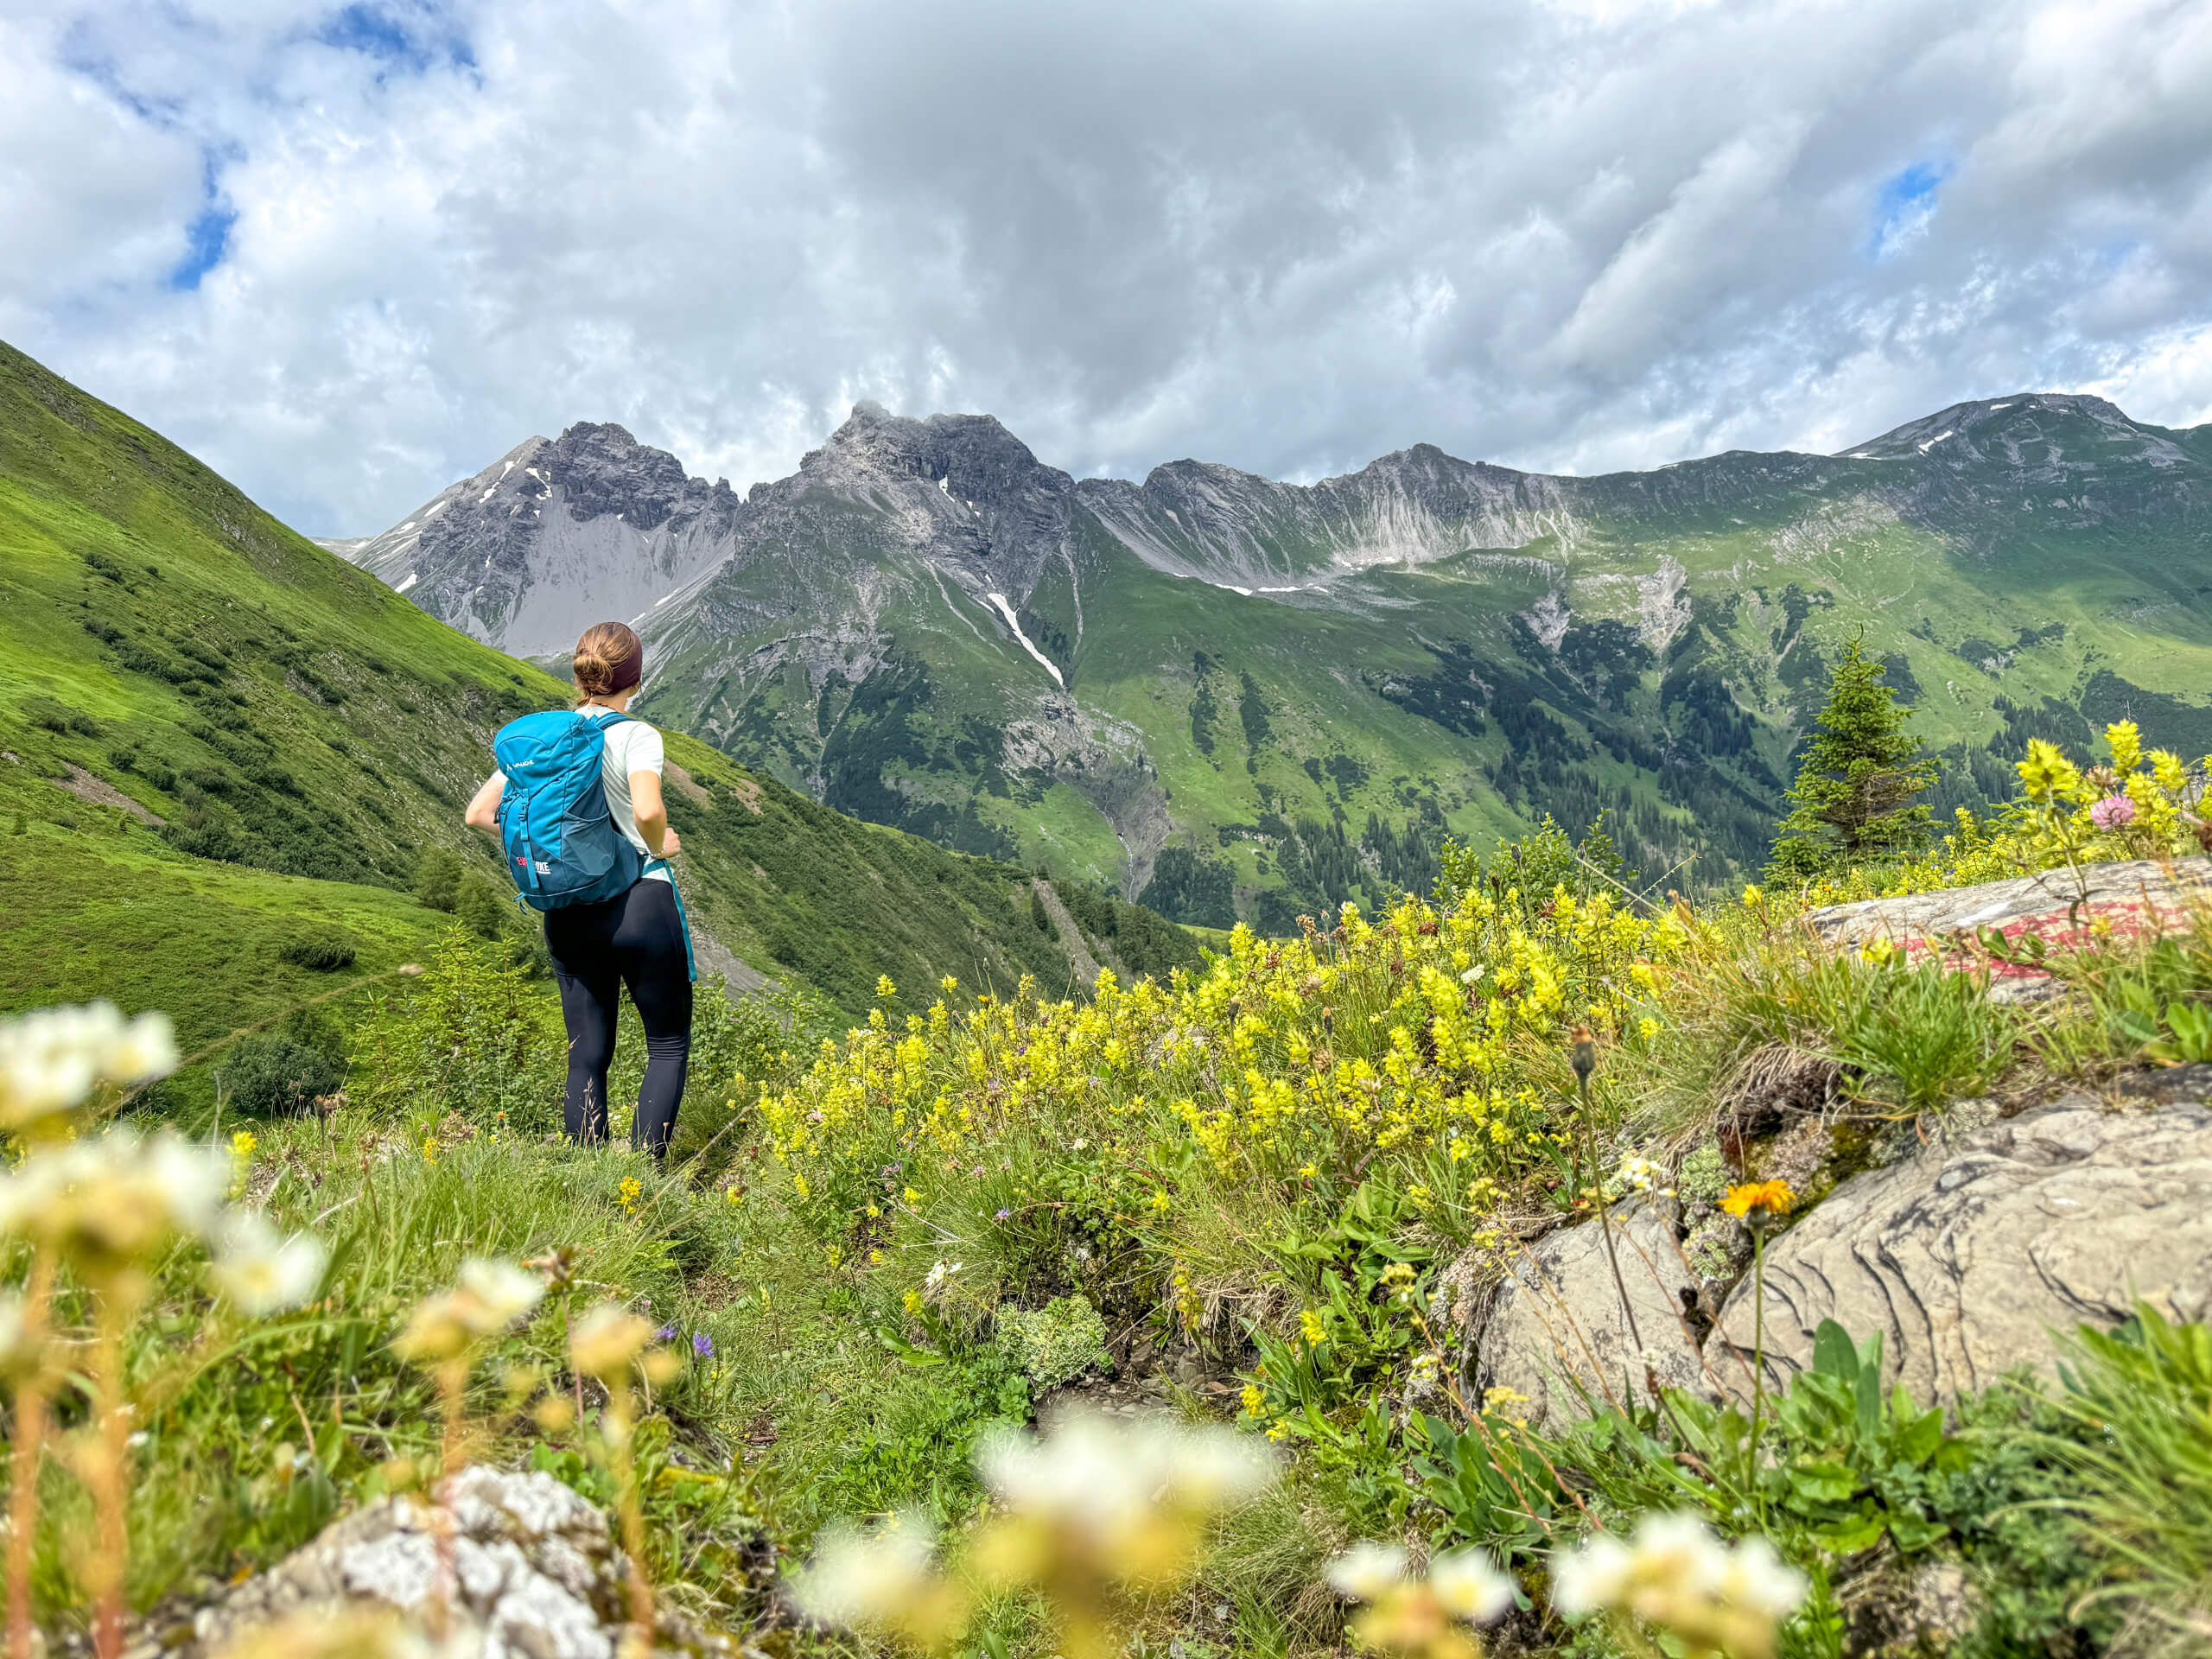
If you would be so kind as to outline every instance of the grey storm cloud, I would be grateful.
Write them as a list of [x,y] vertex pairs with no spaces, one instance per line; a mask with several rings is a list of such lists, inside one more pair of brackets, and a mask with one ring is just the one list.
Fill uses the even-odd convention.
[[1131,474],[1188,454],[1290,478],[1324,475],[1418,441],[1521,467],[1592,473],[1738,447],[1834,449],[1956,400],[2029,388],[2102,391],[2142,418],[2178,424],[2212,419],[2212,0],[1491,4],[1405,0],[808,0],[803,3],[225,0],[0,1],[0,48],[16,80],[0,108],[0,334],[171,434],[311,533],[372,532],[529,434],[607,418],[740,485],[785,472],[862,397],[905,411],[987,410],[1071,471]]

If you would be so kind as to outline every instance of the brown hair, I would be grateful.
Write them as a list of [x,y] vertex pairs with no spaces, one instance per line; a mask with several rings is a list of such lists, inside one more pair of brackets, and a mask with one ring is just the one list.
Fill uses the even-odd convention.
[[625,623],[606,622],[589,627],[580,639],[573,653],[572,670],[576,688],[582,697],[614,696],[638,684],[643,677],[644,649],[639,635]]

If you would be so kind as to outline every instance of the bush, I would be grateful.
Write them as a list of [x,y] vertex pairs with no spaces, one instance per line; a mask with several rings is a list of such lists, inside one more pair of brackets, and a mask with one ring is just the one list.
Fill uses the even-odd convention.
[[334,932],[314,932],[297,934],[278,944],[276,955],[283,961],[317,972],[333,972],[349,967],[356,961],[357,949],[353,942],[343,934]]
[[526,970],[508,962],[506,951],[486,948],[459,926],[448,931],[418,977],[397,996],[372,996],[368,1015],[355,1032],[353,1047],[363,1075],[354,1096],[381,1109],[416,1107],[457,1114],[482,1128],[494,1127],[503,1113],[516,1133],[538,1135],[560,1127],[567,1046],[543,990],[531,988]]
[[23,715],[32,725],[61,734],[73,733],[91,736],[98,736],[101,728],[91,716],[47,696],[35,695],[25,699],[22,708]]
[[443,849],[431,848],[421,852],[416,863],[414,887],[415,897],[425,907],[450,914],[456,910],[462,870],[459,858]]
[[1092,1370],[1111,1363],[1105,1347],[1106,1329],[1103,1318],[1086,1298],[1078,1294],[1053,1300],[1037,1312],[1005,1309],[998,1315],[1001,1340],[1037,1389],[1058,1387]]
[[496,941],[505,937],[517,906],[503,899],[487,880],[471,876],[460,882],[454,912],[459,920],[479,938]]
[[309,1110],[317,1097],[336,1095],[343,1083],[343,1070],[323,1051],[281,1034],[264,1034],[240,1039],[215,1071],[215,1078],[234,1108],[249,1115],[264,1116],[294,1115]]

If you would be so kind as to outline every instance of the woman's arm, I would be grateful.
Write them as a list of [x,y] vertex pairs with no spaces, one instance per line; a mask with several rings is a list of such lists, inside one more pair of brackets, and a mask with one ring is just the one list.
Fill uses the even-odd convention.
[[629,779],[633,815],[640,836],[657,857],[673,857],[680,851],[680,836],[668,825],[660,773],[649,771],[631,772]]
[[480,789],[471,801],[465,814],[465,823],[470,827],[493,833],[497,828],[497,811],[503,796],[505,781],[504,773],[495,772]]

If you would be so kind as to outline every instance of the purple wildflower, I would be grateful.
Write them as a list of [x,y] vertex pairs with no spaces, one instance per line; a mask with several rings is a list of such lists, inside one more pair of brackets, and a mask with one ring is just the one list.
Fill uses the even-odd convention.
[[2112,794],[2100,800],[2089,808],[2089,817],[2093,824],[2101,830],[2109,831],[2132,823],[2138,815],[2134,801],[2124,794]]
[[1001,1222],[1010,1219],[1012,1211],[1008,1209],[1002,1207],[995,1212],[994,1219]]
[[694,1335],[691,1344],[695,1355],[702,1358],[710,1358],[715,1356],[715,1347],[711,1336],[702,1331]]
[[662,1325],[655,1333],[655,1341],[664,1342],[673,1339],[677,1334],[676,1327],[671,1324]]

